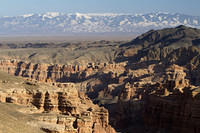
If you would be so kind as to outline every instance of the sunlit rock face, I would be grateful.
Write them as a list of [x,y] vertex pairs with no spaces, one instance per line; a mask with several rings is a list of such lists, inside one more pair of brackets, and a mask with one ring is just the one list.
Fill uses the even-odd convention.
[[115,131],[109,124],[109,116],[108,111],[104,108],[93,104],[92,101],[83,93],[77,91],[79,90],[75,87],[69,86],[71,87],[60,88],[46,84],[42,83],[33,82],[29,80],[22,79],[15,81],[16,76],[11,78],[4,73],[3,79],[0,83],[1,88],[0,91],[0,102],[5,103],[16,104],[24,107],[18,111],[24,114],[34,115],[34,118],[27,123],[29,126],[33,126],[40,129],[45,132],[50,133],[54,132],[59,133],[94,133],[92,132],[101,133],[115,133]]

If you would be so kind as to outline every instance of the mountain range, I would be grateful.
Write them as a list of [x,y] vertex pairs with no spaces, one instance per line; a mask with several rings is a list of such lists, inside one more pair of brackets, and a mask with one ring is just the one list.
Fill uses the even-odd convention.
[[107,33],[116,33],[121,34],[126,33],[139,34],[147,31],[151,29],[158,29],[168,27],[174,27],[180,25],[184,25],[192,27],[199,28],[200,26],[200,16],[193,16],[176,13],[175,14],[169,13],[164,13],[158,12],[160,13],[136,14],[114,14],[110,13],[100,14],[96,14],[92,13],[88,14],[78,13],[70,14],[54,12],[47,12],[49,13],[37,14],[29,14],[9,17],[7,16],[0,17],[0,35],[13,35],[20,34],[25,35],[29,34],[32,35],[36,35],[40,34],[44,35],[53,34],[51,35],[62,34],[94,34],[102,33],[100,34]]

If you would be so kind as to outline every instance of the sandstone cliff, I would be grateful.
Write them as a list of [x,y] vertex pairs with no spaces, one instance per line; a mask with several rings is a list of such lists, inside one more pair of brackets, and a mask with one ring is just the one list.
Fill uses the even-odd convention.
[[105,108],[95,105],[86,97],[84,93],[79,93],[76,88],[67,88],[63,89],[56,87],[50,86],[46,84],[34,83],[30,81],[26,81],[20,80],[16,82],[10,77],[5,79],[6,74],[1,73],[3,79],[0,84],[1,88],[0,93],[0,102],[7,103],[11,103],[25,106],[30,108],[25,108],[18,111],[34,115],[36,120],[29,122],[30,126],[33,125],[41,129],[46,132],[50,133],[54,132],[59,133],[114,133],[115,131],[109,124],[108,116],[108,112]]

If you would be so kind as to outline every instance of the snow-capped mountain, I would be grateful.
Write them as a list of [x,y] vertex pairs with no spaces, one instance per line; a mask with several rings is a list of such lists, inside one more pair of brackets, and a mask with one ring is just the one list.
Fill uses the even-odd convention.
[[95,33],[141,33],[151,29],[155,29],[167,27],[173,27],[179,25],[185,25],[200,28],[200,17],[196,16],[192,16],[180,14],[160,13],[138,14],[84,14],[78,13],[72,14],[68,14],[53,12],[48,13],[40,14],[28,14],[19,16],[11,17],[0,17],[0,34],[59,34],[90,33],[94,34]]

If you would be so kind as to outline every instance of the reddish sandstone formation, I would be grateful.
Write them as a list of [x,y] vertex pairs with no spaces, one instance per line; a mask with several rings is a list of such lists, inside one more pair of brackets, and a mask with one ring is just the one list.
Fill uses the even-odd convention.
[[[157,132],[158,131],[165,131],[180,132],[192,130],[193,132],[198,131],[198,118],[190,118],[191,114],[198,115],[195,110],[198,110],[198,99],[191,97],[185,97],[185,88],[195,88],[195,86],[190,85],[189,80],[190,76],[188,70],[177,65],[165,65],[161,63],[156,65],[155,64],[140,66],[144,68],[125,68],[125,64],[98,64],[100,65],[89,64],[86,66],[73,66],[57,65],[35,64],[12,61],[1,61],[0,65],[0,69],[11,74],[30,78],[35,80],[53,83],[54,84],[63,88],[76,88],[80,91],[87,92],[88,95],[102,105],[106,105],[109,110],[111,122],[113,126],[123,129],[127,128],[127,132],[131,132],[133,130],[140,132],[145,131],[146,129]],[[65,101],[68,99],[75,99],[66,97],[67,92],[63,91],[55,92],[45,91],[43,92],[39,91],[36,93],[32,93],[31,99],[24,95],[24,98],[15,98],[14,93],[11,97],[3,98],[5,100],[14,102],[19,101],[24,104],[27,104],[27,100],[36,107],[42,112],[54,112],[67,115],[59,117],[55,116],[51,119],[41,117],[40,120],[45,122],[48,121],[54,125],[58,121],[63,124],[70,129],[69,132],[73,132],[77,131],[81,133],[84,132],[112,132],[112,128],[110,128],[107,120],[108,112],[95,110],[88,108],[84,110],[89,110],[90,113],[86,112],[79,108],[80,102]],[[58,129],[46,126],[45,126],[44,130],[50,132]],[[139,129],[140,126],[145,126],[144,130]],[[194,109],[194,110],[187,112],[190,107]],[[197,126],[193,126],[187,123],[193,123]],[[194,91],[195,95],[198,95],[198,91]],[[173,122],[173,126],[168,124]],[[99,112],[98,115],[93,112]],[[64,128],[58,128],[62,131]],[[181,115],[177,114],[182,111]],[[130,123],[126,122],[131,119]],[[83,119],[87,116],[87,120]],[[182,121],[184,122],[178,122],[177,120]],[[98,116],[105,116],[102,118]],[[85,102],[83,99],[81,102]],[[98,121],[102,119],[104,121]],[[83,114],[79,112],[84,112]]]
[[29,63],[13,60],[3,60],[1,61],[0,62],[0,70],[7,72],[12,75],[26,77],[36,80],[46,82],[79,82],[88,79],[90,75],[91,76],[95,74],[100,71],[104,71],[106,73],[111,72],[118,74],[124,71],[125,64],[124,63],[118,64],[110,64],[102,63],[96,64],[90,63],[87,65],[74,65],[76,66],[68,65],[61,65],[55,64],[57,65],[39,64],[35,64]]
[[[7,87],[0,90],[0,102],[4,102],[22,105],[32,107],[29,109],[19,110],[24,113],[38,114],[36,118],[38,122],[33,121],[30,124],[36,125],[44,131],[48,133],[54,133],[52,132],[61,133],[115,133],[115,131],[109,124],[108,116],[108,112],[105,108],[94,105],[90,99],[86,97],[84,93],[78,92],[75,87],[71,87],[63,89],[43,84],[39,84],[27,81],[21,83],[8,81],[3,81],[0,83],[1,87]],[[13,87],[12,84],[17,84]]]

